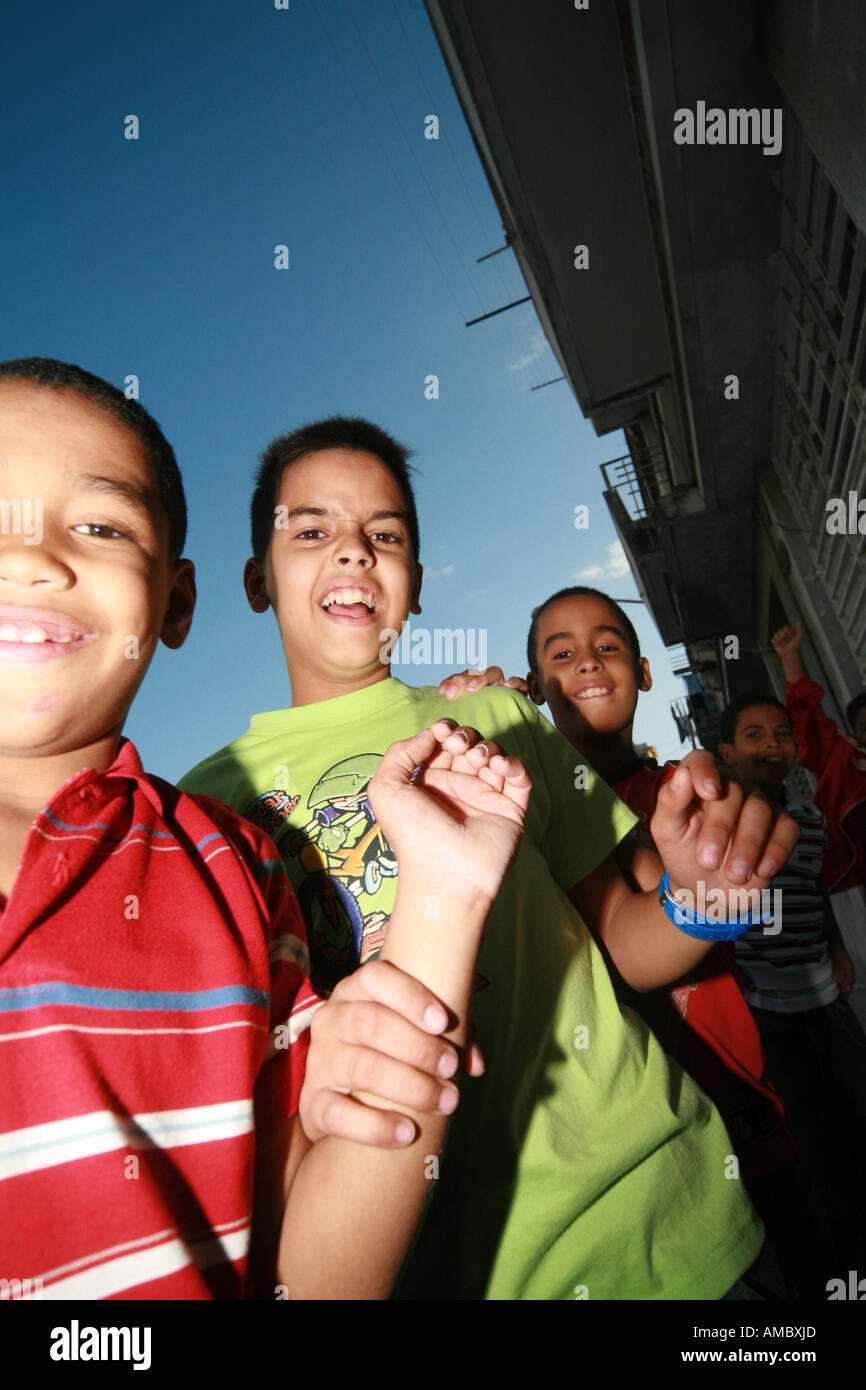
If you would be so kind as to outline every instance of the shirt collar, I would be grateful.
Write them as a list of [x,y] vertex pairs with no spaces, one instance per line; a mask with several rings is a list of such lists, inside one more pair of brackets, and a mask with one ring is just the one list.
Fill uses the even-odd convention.
[[102,773],[91,767],[85,767],[67,783],[67,788],[79,779],[99,789],[106,796],[119,789],[106,786],[108,782],[126,780],[137,786],[161,819],[165,819],[165,809],[158,785],[144,770],[137,748],[130,739],[121,736],[115,758],[110,766]]

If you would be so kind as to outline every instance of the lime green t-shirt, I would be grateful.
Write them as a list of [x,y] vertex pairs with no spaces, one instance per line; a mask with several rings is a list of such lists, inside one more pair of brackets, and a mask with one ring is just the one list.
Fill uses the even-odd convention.
[[390,677],[362,690],[316,704],[255,715],[247,732],[192,770],[179,783],[185,791],[215,796],[264,827],[276,843],[305,914],[312,954],[333,979],[378,952],[395,898],[397,863],[366,799],[366,788],[387,745],[454,713],[526,763],[534,782],[522,846],[490,914],[479,958],[472,1009],[487,1067],[483,1078],[461,1081],[461,1099],[440,1158],[423,1157],[434,1190],[422,1227],[405,1266],[397,1297],[446,1299],[718,1299],[757,1257],[763,1232],[738,1179],[725,1126],[705,1095],[665,1054],[638,1015],[618,1005],[603,958],[566,894],[603,860],[634,824],[634,817],[530,702],[508,689],[492,688],[462,697],[458,708],[429,688],[411,688]]

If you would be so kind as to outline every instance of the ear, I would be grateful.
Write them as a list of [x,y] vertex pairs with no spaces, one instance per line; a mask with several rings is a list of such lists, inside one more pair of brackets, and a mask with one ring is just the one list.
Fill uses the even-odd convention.
[[638,682],[638,689],[642,692],[648,692],[652,687],[652,679],[648,659],[640,656],[638,664],[638,671],[639,675]]
[[526,678],[529,696],[535,704],[542,706],[546,701],[546,696],[540,681],[536,673],[532,671],[529,671]]
[[735,749],[732,745],[725,743],[720,743],[718,751],[720,756],[725,763],[729,765],[734,765],[736,757]]
[[420,594],[423,575],[423,567],[419,562],[415,567],[412,585],[410,607],[410,612],[414,614],[421,614],[422,610],[420,606]]
[[178,564],[160,634],[161,641],[171,649],[179,649],[186,640],[192,621],[196,600],[195,568],[192,561],[183,558]]
[[266,591],[264,574],[257,561],[252,557],[247,560],[244,569],[243,582],[248,604],[255,613],[265,613],[270,606],[270,600]]

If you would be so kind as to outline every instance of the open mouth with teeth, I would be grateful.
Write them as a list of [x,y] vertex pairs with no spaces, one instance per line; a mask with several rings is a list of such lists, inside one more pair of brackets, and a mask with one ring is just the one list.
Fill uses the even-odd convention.
[[343,586],[330,589],[320,602],[320,607],[332,617],[355,619],[365,619],[377,611],[377,603],[374,595],[365,588]]
[[78,640],[79,635],[67,630],[58,630],[49,634],[44,627],[38,626],[27,627],[21,624],[17,625],[7,623],[0,625],[0,641],[8,642],[39,643],[50,641],[63,643]]
[[39,622],[8,618],[0,622],[0,658],[15,660],[43,660],[75,649],[92,639],[93,635],[57,623]]
[[613,693],[610,687],[600,685],[584,688],[576,693],[576,699],[583,700],[607,696]]

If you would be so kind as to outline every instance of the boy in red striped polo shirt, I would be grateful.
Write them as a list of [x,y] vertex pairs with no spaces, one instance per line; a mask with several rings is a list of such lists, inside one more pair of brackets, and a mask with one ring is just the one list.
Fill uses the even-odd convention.
[[[429,1189],[424,1156],[438,1151],[457,1090],[443,1079],[455,1071],[483,922],[520,837],[530,784],[524,767],[443,721],[388,750],[369,792],[407,866],[383,960],[338,988],[324,1006],[310,987],[304,924],[278,854],[266,834],[211,798],[189,795],[146,772],[121,727],[157,644],[180,647],[190,626],[195,598],[193,566],[181,556],[185,530],[184,492],[171,448],[143,407],[81,369],[42,359],[0,364],[0,489],[6,498],[0,549],[0,1030],[4,1044],[0,1122],[0,1287],[55,1298],[235,1298],[258,1289],[273,1298],[387,1296]],[[417,930],[432,893],[440,909],[434,935]],[[304,1114],[306,1137],[297,1114],[314,1011]]]

